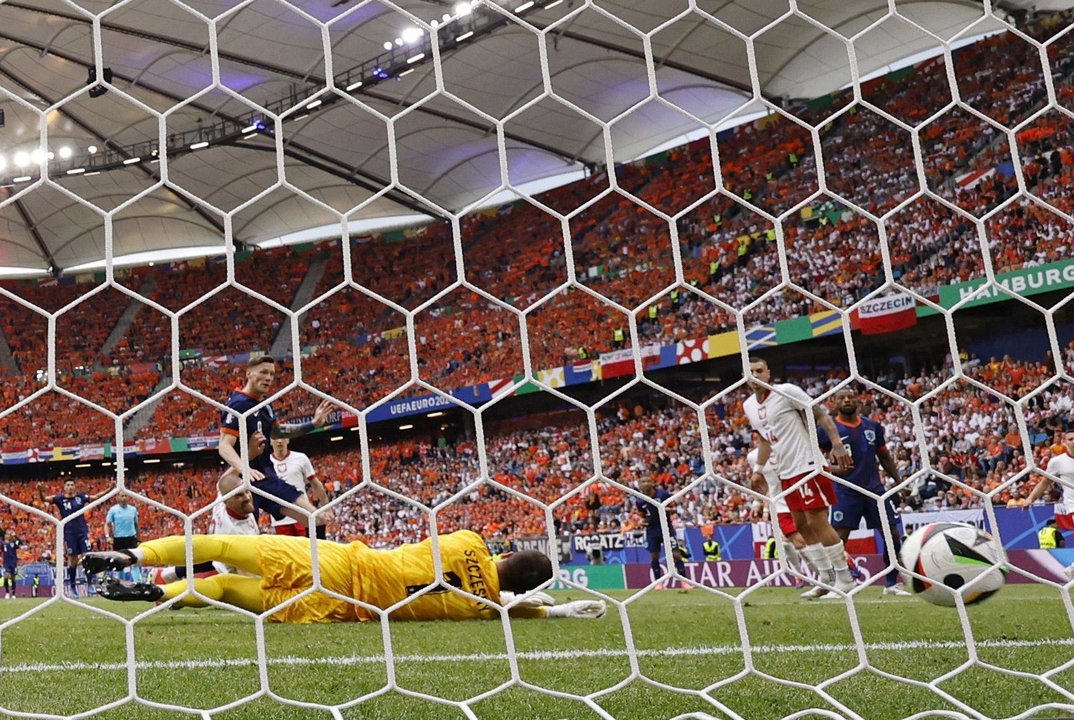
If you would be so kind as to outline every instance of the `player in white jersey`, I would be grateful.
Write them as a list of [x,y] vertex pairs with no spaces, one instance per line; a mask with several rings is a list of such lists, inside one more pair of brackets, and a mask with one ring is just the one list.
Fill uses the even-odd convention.
[[[806,544],[803,553],[819,574],[821,581],[843,592],[853,590],[856,586],[847,564],[843,542],[828,520],[828,508],[835,503],[834,481],[819,473],[828,469],[817,465],[814,449],[818,443],[803,414],[811,410],[818,426],[831,437],[838,437],[838,432],[829,414],[821,403],[813,404],[813,400],[804,390],[790,383],[772,384],[770,368],[763,359],[751,357],[749,364],[751,378],[747,381],[754,393],[744,402],[744,410],[752,426],[758,433],[758,455],[755,465],[765,466],[774,452],[782,489],[787,490],[786,501],[796,526]],[[831,454],[837,472],[844,472],[850,468],[850,457],[841,443],[835,443]],[[766,482],[762,472],[755,471],[750,482],[764,488]],[[824,596],[827,591],[818,585],[814,597]],[[757,380],[774,388],[769,390]]]
[[[260,531],[257,523],[252,495],[248,488],[243,488],[226,500],[213,506],[209,533],[220,535],[258,535]],[[225,495],[242,485],[242,479],[230,466],[219,479],[217,485],[219,497]],[[162,568],[153,580],[157,584],[171,583],[186,577],[186,566]],[[194,574],[206,572],[235,573],[236,569],[216,562],[193,565]]]
[[[1066,432],[1063,439],[1064,452],[1052,456],[1044,470],[1058,479],[1060,483],[1062,492],[1062,501],[1067,512],[1071,512],[1074,507],[1074,456],[1070,453],[1074,452],[1074,432]],[[1031,505],[1049,489],[1054,481],[1049,477],[1042,477],[1026,499],[1019,504],[1024,508]],[[1074,563],[1064,569],[1068,580],[1074,580]]]
[[[766,494],[771,500],[770,515],[773,524],[778,524],[783,538],[779,557],[786,558],[790,566],[796,570],[800,569],[802,557],[799,552],[804,549],[806,544],[801,534],[798,530],[784,496],[780,496],[782,485],[779,477],[774,451],[770,456],[768,462],[763,466],[756,464],[760,448],[754,448],[746,455],[752,477],[759,473],[765,478],[765,485],[753,484],[753,489],[757,492]],[[757,433],[754,433],[754,443],[758,440]],[[811,566],[807,558],[807,564]]]
[[[289,450],[289,438],[271,438],[271,444],[273,451],[270,458],[277,475],[286,483],[302,493],[306,493],[315,507],[321,507],[327,504],[328,498],[323,484],[319,479],[309,457],[303,453]],[[273,518],[272,525],[274,533],[282,535],[297,536],[308,536],[307,528],[294,519],[285,516],[279,519]],[[324,523],[317,523],[316,531],[318,539],[326,539]]]

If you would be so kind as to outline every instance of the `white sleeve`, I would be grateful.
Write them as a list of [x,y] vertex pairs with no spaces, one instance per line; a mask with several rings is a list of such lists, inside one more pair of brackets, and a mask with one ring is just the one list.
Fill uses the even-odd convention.
[[796,385],[790,383],[786,383],[775,386],[775,391],[802,405],[804,409],[810,407],[814,400],[806,391]]
[[307,455],[304,460],[304,476],[307,481],[316,475],[316,471],[313,466],[311,461]]

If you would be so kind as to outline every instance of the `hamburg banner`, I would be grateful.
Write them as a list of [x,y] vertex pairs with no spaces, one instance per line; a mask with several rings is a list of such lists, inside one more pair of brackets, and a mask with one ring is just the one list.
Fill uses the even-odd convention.
[[866,335],[887,333],[905,329],[914,326],[917,321],[914,297],[903,293],[896,293],[866,300],[857,310],[860,331]]

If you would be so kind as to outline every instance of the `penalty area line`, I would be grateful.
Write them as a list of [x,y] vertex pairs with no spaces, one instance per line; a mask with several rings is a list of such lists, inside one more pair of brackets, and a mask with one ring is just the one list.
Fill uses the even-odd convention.
[[[37,673],[72,671],[115,671],[128,669],[126,663],[59,662],[55,663],[24,663],[12,665],[0,665],[0,674]],[[385,655],[352,655],[345,656],[311,657],[287,656],[268,658],[268,666],[341,666],[385,663]],[[168,669],[212,669],[257,666],[257,660],[249,658],[210,659],[136,662],[138,670]],[[521,652],[516,656],[521,660],[542,660],[547,661],[592,658],[627,657],[630,653],[623,649],[574,650]],[[742,653],[740,645],[718,645],[656,649],[643,649],[636,652],[637,657],[718,656]],[[500,661],[509,659],[508,653],[475,653],[471,654],[416,655],[396,655],[392,657],[396,663],[444,663]],[[966,643],[955,641],[919,641],[865,643],[866,651],[904,651],[934,649],[963,649]],[[848,652],[858,650],[854,644],[802,644],[798,645],[761,645],[750,648],[754,654],[817,652]],[[1074,638],[1033,640],[983,640],[976,643],[977,648],[1029,648],[1074,646]]]

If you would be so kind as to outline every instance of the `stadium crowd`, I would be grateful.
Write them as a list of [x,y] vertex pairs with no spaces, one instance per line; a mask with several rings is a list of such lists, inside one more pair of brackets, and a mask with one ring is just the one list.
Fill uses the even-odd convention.
[[[468,437],[431,443],[397,439],[370,443],[370,480],[379,487],[364,487],[346,497],[333,511],[329,532],[337,539],[360,538],[378,547],[416,541],[428,534],[427,509],[442,505],[435,517],[440,531],[471,528],[491,538],[539,537],[547,533],[544,510],[536,503],[553,504],[554,533],[622,533],[642,527],[643,520],[635,506],[635,494],[642,480],[651,479],[674,493],[701,479],[671,505],[673,527],[749,522],[765,518],[766,506],[741,490],[749,475],[745,456],[753,441],[741,407],[746,394],[738,390],[719,399],[705,413],[711,452],[706,465],[697,414],[657,393],[626,396],[597,415],[600,478],[579,490],[595,472],[585,413],[571,410],[507,421],[487,430],[485,447],[490,482],[481,482],[478,445]],[[1074,387],[1054,385],[1034,397],[1024,410],[1029,437],[1019,435],[1013,409],[996,394],[965,382],[950,384],[921,404],[929,471],[916,439],[909,402],[859,386],[864,412],[881,422],[901,476],[910,479],[897,494],[900,511],[980,507],[984,493],[993,493],[992,502],[999,506],[1026,497],[1036,482],[1032,475],[1011,480],[1026,467],[1026,444],[1040,467],[1045,464],[1062,432],[1073,427]],[[127,482],[132,490],[185,514],[211,503],[217,467],[211,463],[159,470],[149,467]],[[1026,362],[1006,357],[986,360],[964,358],[967,375],[1011,397],[1021,397],[1052,376],[1050,361]],[[360,450],[352,445],[310,454],[331,498],[339,497],[363,482]],[[14,527],[27,543],[26,557],[36,557],[54,545],[52,525],[0,503],[0,527]],[[950,378],[950,363],[919,375],[878,377],[879,384],[903,399],[918,400]],[[181,530],[180,518],[143,504],[141,511],[147,537]],[[789,378],[817,397],[847,378],[844,371]],[[34,504],[34,484],[11,480],[0,482],[0,493],[25,504]],[[112,478],[92,476],[79,480],[79,492],[94,493],[108,486]],[[45,484],[49,493],[60,491],[59,481]],[[194,525],[203,530],[205,514]],[[1074,346],[1066,359],[1074,362]]]
[[[521,373],[520,313],[524,311],[533,370],[583,361],[631,343],[625,314],[577,287],[563,287],[572,265],[577,282],[635,313],[641,342],[668,344],[735,328],[733,315],[699,295],[701,291],[741,308],[780,282],[779,237],[785,246],[789,280],[837,306],[846,307],[884,283],[879,230],[867,214],[889,213],[919,190],[907,133],[845,91],[787,111],[818,128],[822,149],[819,166],[809,130],[778,113],[719,135],[719,176],[727,192],[718,192],[711,143],[706,139],[613,170],[621,192],[611,191],[606,171],[527,200],[470,214],[462,220],[457,246],[446,223],[312,248],[258,251],[236,258],[236,280],[289,308],[318,253],[327,258],[314,298],[351,280],[410,311],[425,305],[413,320],[417,378],[448,390]],[[933,59],[864,84],[862,98],[883,112],[920,128],[927,186],[941,198],[979,216],[1019,190],[1006,135],[964,109],[948,106],[951,100],[943,59]],[[118,413],[146,399],[170,371],[171,327],[167,317],[143,306],[119,338],[107,344],[131,299],[112,288],[72,306],[57,320],[56,365],[59,385]],[[368,405],[410,382],[410,344],[403,314],[351,287],[321,301],[300,317],[303,380],[355,406]],[[225,356],[272,346],[284,316],[232,287],[183,312],[179,324],[183,383],[219,401],[241,380],[241,369]],[[981,243],[974,221],[932,197],[920,197],[898,209],[885,226],[894,279],[931,298],[941,286],[982,275]],[[933,398],[929,423],[937,428],[934,463],[979,488],[996,489],[1024,463],[1005,406],[966,386]],[[1029,118],[1047,102],[1037,50],[1013,34],[1003,32],[953,53],[961,101],[1009,127]],[[669,469],[668,487],[680,487],[701,472],[700,443],[681,414],[647,402],[601,420],[601,437],[616,446],[618,461],[604,464],[605,476],[632,485],[639,467]],[[507,431],[489,440],[497,481],[549,501],[576,486],[588,475],[586,459],[554,450],[584,448],[586,433],[553,423],[537,445]],[[985,234],[996,273],[1071,257],[1071,229],[1064,219],[1032,199],[1021,198],[987,221]],[[105,443],[114,439],[114,422],[52,391],[0,419],[0,450]],[[403,493],[431,504],[466,487],[478,467],[474,448],[462,443],[429,449],[391,444],[375,448],[375,475],[391,479]],[[1074,212],[1067,189],[1074,180],[1074,140],[1067,117],[1052,110],[1019,129],[1017,140],[1025,189],[1064,212]],[[0,325],[14,361],[0,370],[5,408],[31,396],[46,381],[48,329],[44,316],[0,296]],[[120,282],[175,312],[218,289],[227,277],[224,263],[202,260],[130,270]],[[505,491],[485,486],[443,512],[444,520],[517,533],[543,528],[542,514]],[[216,434],[218,410],[178,389],[161,400],[135,434],[138,439]],[[338,532],[389,542],[424,530],[413,508],[385,495],[370,506],[391,508],[396,520],[368,520],[359,503],[339,514]],[[623,528],[634,521],[620,491],[597,488],[598,504],[579,494],[557,511],[557,520],[580,529]],[[731,486],[708,480],[683,500],[683,518],[726,522],[760,510]],[[87,295],[97,284],[3,280],[3,288],[52,313]],[[748,326],[803,315],[824,307],[801,293],[782,291],[748,315]],[[976,501],[973,496],[928,476],[904,492],[905,506]],[[1017,386],[1040,379],[1043,365],[1001,360],[1002,372],[985,363],[974,368],[983,380]],[[1074,52],[1058,42],[1048,47],[1055,92],[1064,103],[1073,99]],[[733,403],[709,420],[721,449],[748,444]],[[874,394],[875,412],[893,427],[906,428],[906,408]],[[276,402],[281,415],[300,415],[312,399],[299,390]],[[711,459],[718,474],[731,479],[741,470],[739,452]],[[353,482],[353,457],[331,452],[321,459]],[[1037,439],[1055,429],[1050,406],[1034,407]],[[899,379],[900,392],[933,386],[943,374]],[[921,467],[916,448],[906,439],[897,456],[909,471]],[[459,265],[468,280],[502,304],[455,284]],[[638,460],[642,445],[660,441],[662,456]],[[684,284],[676,284],[672,244],[677,236]],[[562,237],[562,222],[542,208],[569,214],[570,246]],[[1054,18],[1045,17],[1027,31],[1045,35]],[[818,190],[821,171],[830,193],[801,204]],[[675,228],[630,197],[676,219]],[[343,252],[350,253],[351,278],[344,278]],[[290,381],[292,368],[285,364],[281,385]],[[774,223],[753,208],[780,216]]]

